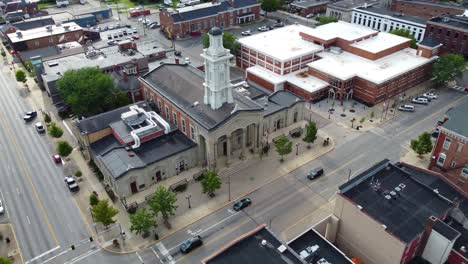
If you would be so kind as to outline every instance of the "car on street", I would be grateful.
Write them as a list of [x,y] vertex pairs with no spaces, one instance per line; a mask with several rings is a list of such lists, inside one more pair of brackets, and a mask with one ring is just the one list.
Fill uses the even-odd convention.
[[131,37],[135,40],[138,40],[139,38],[139,36],[138,35],[134,35]]
[[424,96],[418,96],[414,98],[420,98],[425,99],[429,102],[431,102],[432,99]]
[[61,155],[55,154],[52,156],[55,163],[56,164],[62,164],[62,160],[60,156]]
[[240,200],[233,205],[233,210],[238,211],[239,211],[251,205],[252,201],[251,199],[247,197]]
[[421,96],[431,99],[436,99],[439,97],[435,94],[430,92],[431,93],[425,93]]
[[319,177],[323,175],[324,171],[323,168],[319,167],[313,169],[307,174],[307,178],[310,180],[312,180]]
[[37,115],[37,112],[35,111],[30,111],[26,112],[23,116],[23,120],[26,122],[29,122],[33,120]]
[[188,239],[180,245],[180,249],[181,253],[186,254],[195,249],[203,245],[203,242],[201,236],[195,236],[193,237]]
[[250,36],[251,35],[251,31],[249,30],[248,30],[241,32],[241,35],[244,36]]
[[283,27],[284,25],[285,24],[281,21],[280,21],[276,23],[272,26],[277,27]]
[[5,210],[3,204],[3,203],[0,199],[0,214],[4,214]]
[[70,176],[66,176],[64,180],[67,186],[70,191],[74,192],[79,190],[79,187],[75,179],[73,178],[75,177]]
[[413,112],[415,111],[415,107],[412,105],[401,105],[398,109],[398,110],[408,112]]
[[426,105],[430,102],[425,98],[418,97],[414,98],[413,98],[411,102],[417,104],[422,104]]
[[306,18],[312,18],[316,15],[313,13],[309,13],[311,14],[306,15]]
[[42,123],[40,122],[36,122],[34,126],[36,130],[39,134],[43,134],[45,133],[45,129]]
[[113,30],[114,28],[114,26],[113,25],[109,25],[108,28],[108,30]]
[[106,43],[109,45],[116,45],[117,43],[117,41],[115,40],[110,40]]
[[190,64],[191,62],[189,57],[186,57],[184,61],[185,64]]
[[112,40],[112,35],[108,34],[107,36],[108,40]]
[[272,29],[270,26],[262,26],[258,28],[258,31],[265,32],[263,31],[268,31]]

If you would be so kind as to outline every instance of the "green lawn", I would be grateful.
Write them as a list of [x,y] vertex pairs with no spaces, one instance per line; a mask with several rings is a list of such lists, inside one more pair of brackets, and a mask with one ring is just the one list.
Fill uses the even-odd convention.
[[46,9],[52,7],[53,7],[56,5],[52,3],[38,3],[38,8],[41,9]]

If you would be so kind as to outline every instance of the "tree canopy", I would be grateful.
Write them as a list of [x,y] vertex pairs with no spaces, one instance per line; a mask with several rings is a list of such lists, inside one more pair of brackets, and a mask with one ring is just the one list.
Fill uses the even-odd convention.
[[220,188],[222,183],[221,182],[220,178],[216,172],[212,171],[208,171],[204,176],[201,182],[202,185],[203,193],[207,193],[208,195],[212,196],[216,190]]
[[66,71],[61,79],[57,81],[57,87],[63,99],[71,108],[74,113],[83,116],[89,116],[104,112],[129,104],[130,101],[126,94],[116,88],[111,76],[102,72],[99,68],[92,67],[82,68],[82,69]]
[[411,48],[416,49],[417,49],[417,42],[415,38],[411,33],[409,30],[401,29],[396,29],[389,32],[389,33],[403,37],[411,39]]
[[411,140],[410,145],[411,148],[420,156],[431,152],[433,147],[433,145],[431,139],[431,134],[427,131],[422,133],[422,134],[418,136],[418,139]]
[[432,75],[436,83],[441,84],[446,82],[451,81],[462,74],[465,68],[465,64],[463,55],[457,54],[447,54],[442,56],[437,60],[433,66]]
[[25,72],[21,69],[20,69],[16,71],[15,76],[17,81],[20,82],[26,83],[26,81],[27,81]]
[[320,25],[323,25],[334,22],[336,22],[339,20],[335,17],[323,16],[321,16],[316,19],[319,21]]
[[59,141],[57,144],[57,150],[59,155],[65,157],[66,157],[71,154],[71,153],[73,150],[72,146],[66,141]]
[[130,215],[130,224],[131,222],[130,230],[131,232],[135,232],[135,234],[144,234],[149,233],[150,229],[157,226],[156,222],[153,217],[153,215],[149,212],[147,212],[145,208],[138,210],[134,215]]
[[12,260],[6,257],[0,256],[0,264],[12,264]]
[[[63,129],[59,128],[55,122],[52,122],[49,128],[48,129],[49,134],[53,137],[56,138],[60,138],[63,134]],[[49,119],[50,121],[50,116]]]
[[[238,55],[240,51],[240,44],[237,40],[236,36],[232,34],[227,32],[223,32],[223,44],[224,48],[229,49],[231,54],[236,55]],[[209,39],[208,33],[205,33],[202,38],[203,48],[208,48],[210,44]]]
[[106,227],[113,223],[115,223],[115,221],[113,217],[118,214],[119,211],[111,206],[110,207],[109,203],[107,199],[105,200],[101,200],[95,205],[91,208],[92,216],[93,214],[94,221],[102,223]]
[[176,210],[178,206],[176,204],[177,198],[175,194],[164,186],[159,186],[156,190],[154,196],[150,199],[148,203],[155,217],[157,216],[160,212],[164,220],[167,220],[170,216],[174,215]]
[[314,142],[317,138],[317,127],[315,123],[316,122],[311,121],[307,124],[306,129],[305,137],[303,139],[303,141],[309,143],[309,144],[314,143]]
[[283,161],[283,156],[288,154],[291,153],[292,149],[292,143],[287,137],[283,135],[276,139],[275,139],[274,143],[276,148],[276,150],[281,157],[281,161]]
[[279,9],[281,5],[281,2],[278,0],[262,0],[260,1],[261,5],[261,9],[265,11],[265,15],[266,17],[268,12],[273,12]]

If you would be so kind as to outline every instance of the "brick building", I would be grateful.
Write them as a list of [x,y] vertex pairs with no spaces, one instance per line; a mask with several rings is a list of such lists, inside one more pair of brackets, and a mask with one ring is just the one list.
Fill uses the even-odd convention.
[[301,16],[306,16],[310,14],[317,14],[321,13],[326,12],[327,6],[329,2],[328,0],[300,0],[302,1],[297,1],[293,2],[289,5],[293,12],[294,11],[298,12]]
[[425,31],[426,36],[431,36],[437,41],[442,44],[440,50],[440,54],[444,54],[449,52],[456,53],[460,53],[466,56],[468,49],[468,18],[463,16],[448,16],[436,17],[431,19],[427,21],[426,32]]
[[422,258],[432,264],[460,264],[467,263],[466,245],[468,237],[468,231],[466,227],[466,216],[468,212],[468,201],[458,188],[443,178],[440,174],[402,163],[391,164],[388,160],[383,160],[339,187],[333,212],[334,213],[313,227],[346,254],[359,259],[362,263],[377,264],[407,264],[415,257]]
[[271,91],[288,90],[311,101],[316,101],[328,96],[341,100],[353,98],[369,105],[375,104],[405,91],[409,88],[429,78],[432,65],[437,53],[437,47],[420,45],[417,50],[409,48],[411,40],[387,33],[375,31],[365,27],[340,21],[321,26],[314,29],[299,25],[293,25],[271,31],[240,39],[241,47],[241,55],[237,60],[238,66],[247,70],[247,79],[262,86]]
[[465,11],[465,7],[461,5],[450,3],[438,2],[434,1],[412,0],[392,0],[391,10],[395,12],[421,17],[427,19],[444,15],[462,15]]
[[435,144],[429,169],[441,173],[449,180],[461,188],[468,193],[468,100],[465,100],[462,104],[449,110],[446,114],[446,121],[439,127],[440,133]]
[[84,40],[84,34],[83,29],[74,22],[69,23],[64,23],[59,26],[55,25],[48,25],[43,27],[35,28],[23,31],[17,31],[7,35],[8,40],[14,51],[22,51],[42,48],[75,41],[82,43]]
[[168,36],[174,36],[177,38],[182,38],[207,32],[214,27],[227,28],[256,20],[260,18],[260,4],[255,0],[240,0],[216,1],[186,7],[175,10],[170,8],[159,13],[162,32]]

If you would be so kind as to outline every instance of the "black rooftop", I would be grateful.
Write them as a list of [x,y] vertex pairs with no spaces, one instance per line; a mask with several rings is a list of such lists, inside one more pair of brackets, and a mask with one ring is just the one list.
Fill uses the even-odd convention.
[[213,36],[223,35],[221,34],[223,33],[221,29],[217,27],[214,27],[210,29],[209,34]]
[[450,15],[446,15],[446,16],[435,17],[430,19],[428,22],[430,21],[431,22],[448,25],[456,28],[467,29],[468,29],[468,18],[463,16]]
[[416,23],[425,26],[426,22],[426,19],[421,17],[413,16],[405,14],[398,13],[384,8],[380,8],[372,6],[367,6],[369,7],[360,7],[356,9],[369,12],[377,14],[389,16],[396,19],[403,20],[410,22]]
[[[236,114],[243,111],[262,111],[263,109],[260,105],[256,103],[249,98],[234,91],[232,91],[234,103],[229,104],[225,104],[220,108],[216,110],[211,109],[210,105],[205,105],[203,101],[204,91],[204,73],[197,69],[189,65],[181,64],[163,64],[154,70],[143,76],[141,80],[163,95],[201,125],[209,130],[213,129],[227,121]],[[237,111],[233,112],[233,110],[237,104]]]
[[432,35],[429,35],[423,39],[418,45],[422,45],[427,47],[434,48],[441,45]]
[[[341,195],[345,196],[356,204],[362,207],[362,211],[381,223],[387,227],[387,231],[393,234],[400,239],[408,243],[417,235],[423,232],[425,226],[431,216],[440,217],[444,216],[453,206],[452,201],[446,197],[442,196],[439,191],[434,189],[420,181],[410,173],[391,163],[387,160],[383,160],[369,169],[357,176],[347,183],[339,187]],[[430,178],[437,177],[430,173],[426,173],[426,176]]]
[[433,229],[434,230],[449,240],[452,241],[456,240],[460,235],[460,233],[456,230],[450,226],[443,222],[439,220],[437,220],[435,224],[434,222]]
[[53,19],[51,18],[42,18],[44,19],[25,20],[27,21],[19,22],[10,25],[20,30],[27,30],[35,28],[42,27],[50,25],[55,25],[55,23]]
[[[285,252],[281,253],[278,249],[282,244],[264,225],[253,230],[241,237],[233,241],[227,245],[221,250],[203,260],[202,263],[211,264],[258,264],[262,263],[275,264],[306,264],[291,249],[284,245]],[[263,239],[267,243],[265,246],[261,245]]]
[[[301,257],[301,251],[304,256],[309,255],[303,259],[308,263],[315,263],[322,259],[334,264],[353,264],[353,262],[348,258],[340,251],[329,242],[321,236],[320,236],[315,230],[311,229],[306,232],[295,239],[288,244],[290,248],[296,252]],[[317,245],[319,247],[312,253],[307,253],[307,248],[315,249]]]
[[448,119],[443,125],[443,127],[458,134],[468,138],[468,99],[465,99],[463,103],[457,106],[450,109],[446,114],[448,118]]

